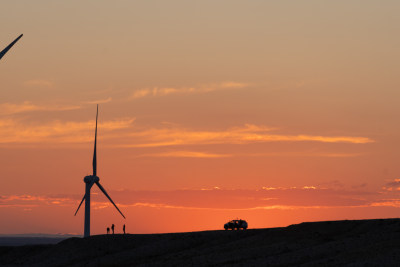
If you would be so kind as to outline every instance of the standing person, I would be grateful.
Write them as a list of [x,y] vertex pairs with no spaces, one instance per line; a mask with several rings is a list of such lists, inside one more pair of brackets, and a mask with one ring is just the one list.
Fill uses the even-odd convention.
[[113,223],[111,227],[112,233],[113,235],[114,233],[114,227],[115,227]]
[[107,234],[109,234],[110,230],[109,226],[108,228],[107,226]]
[[125,223],[123,226],[123,232],[125,235]]

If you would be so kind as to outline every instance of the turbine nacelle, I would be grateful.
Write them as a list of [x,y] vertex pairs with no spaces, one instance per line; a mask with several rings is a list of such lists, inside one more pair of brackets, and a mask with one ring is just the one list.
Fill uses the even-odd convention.
[[93,184],[99,182],[99,180],[100,180],[98,176],[88,175],[89,176],[85,176],[83,180],[85,183],[89,184]]

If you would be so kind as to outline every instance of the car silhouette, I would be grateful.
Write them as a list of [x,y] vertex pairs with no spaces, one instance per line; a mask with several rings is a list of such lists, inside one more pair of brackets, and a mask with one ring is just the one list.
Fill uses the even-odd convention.
[[246,230],[248,227],[248,225],[246,221],[241,219],[239,220],[232,220],[225,224],[224,225],[224,229],[227,230],[231,229],[232,230],[239,230],[241,229]]

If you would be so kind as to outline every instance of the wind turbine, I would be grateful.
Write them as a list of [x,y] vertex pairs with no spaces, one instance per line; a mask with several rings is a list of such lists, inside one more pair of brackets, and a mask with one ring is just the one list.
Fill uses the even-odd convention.
[[13,45],[24,35],[22,34],[18,37],[10,44],[3,50],[0,53],[0,60],[8,51],[9,50],[10,50]]
[[85,204],[84,227],[84,237],[90,236],[90,191],[93,185],[96,184],[104,194],[110,201],[115,207],[118,211],[123,217],[125,220],[125,217],[113,201],[99,182],[100,179],[97,175],[97,160],[96,156],[97,134],[97,130],[98,110],[98,106],[97,104],[96,123],[95,133],[94,152],[92,165],[93,167],[93,175],[89,175],[83,178],[84,183],[85,181],[85,194],[76,211],[75,217],[84,200]]

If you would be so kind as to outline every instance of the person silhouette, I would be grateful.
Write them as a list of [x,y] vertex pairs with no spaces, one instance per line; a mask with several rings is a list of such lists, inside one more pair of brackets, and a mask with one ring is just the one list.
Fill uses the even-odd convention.
[[114,233],[114,227],[115,227],[113,223],[111,227],[112,233],[113,235]]
[[123,232],[125,235],[125,223],[123,226]]
[[110,230],[109,226],[108,228],[107,226],[107,234],[109,234]]

